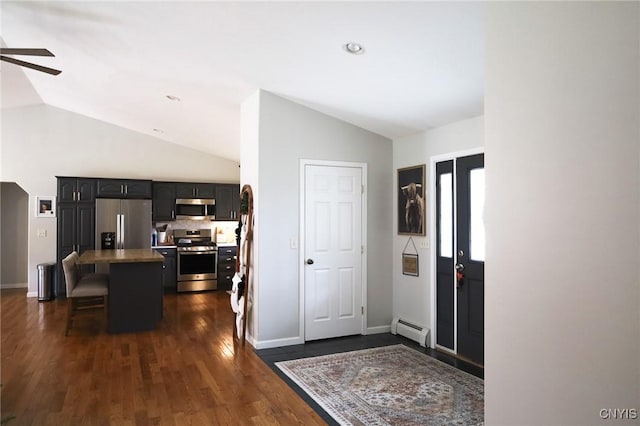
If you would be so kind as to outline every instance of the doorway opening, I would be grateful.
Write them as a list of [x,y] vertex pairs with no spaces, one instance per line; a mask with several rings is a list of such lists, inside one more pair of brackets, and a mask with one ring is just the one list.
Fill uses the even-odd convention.
[[16,182],[0,182],[0,200],[1,234],[0,238],[1,244],[0,250],[1,256],[0,262],[1,266],[0,288],[28,288],[28,258],[29,196]]

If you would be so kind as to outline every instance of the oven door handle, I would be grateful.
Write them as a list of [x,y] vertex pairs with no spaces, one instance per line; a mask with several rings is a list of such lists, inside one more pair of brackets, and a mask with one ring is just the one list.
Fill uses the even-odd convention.
[[216,251],[197,252],[193,252],[186,251],[182,252],[178,252],[181,256],[184,255],[206,255],[215,254],[218,252]]

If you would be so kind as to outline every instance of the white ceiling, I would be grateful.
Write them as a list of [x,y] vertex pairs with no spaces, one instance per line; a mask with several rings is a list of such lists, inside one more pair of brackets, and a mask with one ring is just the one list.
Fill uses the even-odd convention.
[[[0,2],[2,40],[7,48],[48,48],[56,58],[19,57],[63,71],[58,77],[1,62],[3,109],[38,101],[233,160],[239,161],[240,103],[256,90],[262,88],[392,139],[483,113],[484,14],[481,2],[409,2],[405,3],[357,2],[258,2],[10,2]],[[350,40],[365,45],[364,55],[348,55],[341,47]],[[167,100],[166,95],[179,96],[180,102]]]

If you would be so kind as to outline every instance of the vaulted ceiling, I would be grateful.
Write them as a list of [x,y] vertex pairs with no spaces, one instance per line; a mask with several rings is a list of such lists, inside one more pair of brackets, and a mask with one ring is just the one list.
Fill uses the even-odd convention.
[[[482,2],[182,2],[60,2],[1,1],[0,8],[2,47],[21,48],[48,48],[56,58],[23,57],[19,58],[64,71],[57,77],[1,62],[3,109],[41,102],[229,159],[239,161],[240,103],[257,89],[264,89],[392,139],[483,113],[484,14]],[[350,41],[364,45],[364,55],[347,54],[343,46]]]

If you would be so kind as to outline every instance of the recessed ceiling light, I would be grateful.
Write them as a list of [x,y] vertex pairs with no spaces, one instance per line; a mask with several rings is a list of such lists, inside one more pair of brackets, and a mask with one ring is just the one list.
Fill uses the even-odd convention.
[[178,97],[173,95],[166,95],[166,98],[172,101],[181,101],[181,98]]
[[353,42],[348,42],[350,43],[347,43],[343,46],[345,50],[349,53],[359,55],[364,53],[364,48],[361,44]]

